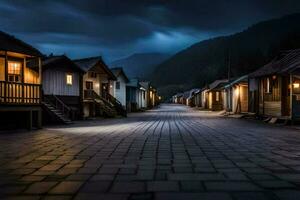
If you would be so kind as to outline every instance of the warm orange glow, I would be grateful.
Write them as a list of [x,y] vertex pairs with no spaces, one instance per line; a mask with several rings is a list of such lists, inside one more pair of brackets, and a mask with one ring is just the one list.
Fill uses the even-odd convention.
[[19,62],[10,62],[9,60],[8,65],[8,74],[20,75],[21,73],[21,63]]
[[240,93],[240,88],[238,86],[235,90],[235,94],[237,98],[238,97]]
[[300,86],[300,84],[298,83],[293,83],[293,87],[294,89],[298,89]]
[[274,80],[277,78],[276,75],[273,75],[272,78]]

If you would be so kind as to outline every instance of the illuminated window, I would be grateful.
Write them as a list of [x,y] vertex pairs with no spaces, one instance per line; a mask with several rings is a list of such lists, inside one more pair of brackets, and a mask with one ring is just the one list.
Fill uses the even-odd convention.
[[72,85],[73,81],[73,77],[72,74],[66,74],[66,84],[68,85]]
[[219,101],[220,99],[220,93],[218,92],[216,92],[216,101]]
[[8,81],[13,82],[20,82],[21,80],[21,63],[19,62],[14,62],[8,61]]

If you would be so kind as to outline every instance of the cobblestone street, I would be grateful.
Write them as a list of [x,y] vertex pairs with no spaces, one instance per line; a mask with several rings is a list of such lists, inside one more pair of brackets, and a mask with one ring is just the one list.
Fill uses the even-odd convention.
[[218,117],[200,111],[196,111],[184,106],[172,105],[161,105],[160,108],[142,113],[130,114],[128,118],[98,120],[78,122],[69,126],[50,127],[31,132],[7,133],[0,133],[0,194],[2,198],[19,199],[79,199],[122,200],[178,200],[249,200],[280,199],[285,200],[300,199],[300,132],[290,128],[266,124],[256,121]]

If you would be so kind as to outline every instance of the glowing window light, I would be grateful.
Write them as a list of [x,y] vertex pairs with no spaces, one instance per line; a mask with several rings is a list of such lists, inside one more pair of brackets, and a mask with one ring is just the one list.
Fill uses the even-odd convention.
[[8,74],[20,75],[21,73],[21,63],[19,62],[8,62]]
[[294,89],[298,89],[300,86],[300,84],[298,83],[293,83],[293,87]]
[[67,74],[66,77],[66,84],[68,85],[72,85],[73,83],[73,78],[72,74]]

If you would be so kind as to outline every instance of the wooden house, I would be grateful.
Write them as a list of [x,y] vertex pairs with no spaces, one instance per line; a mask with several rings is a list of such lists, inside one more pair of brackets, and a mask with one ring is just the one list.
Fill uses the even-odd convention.
[[126,86],[126,97],[127,111],[130,112],[135,112],[141,109],[143,109],[147,107],[146,100],[146,89],[142,87],[139,83],[139,80],[136,78],[132,78],[134,79],[130,79]]
[[249,106],[252,112],[254,112],[260,115],[271,117],[281,118],[285,119],[298,120],[300,119],[300,49],[295,49],[297,50],[284,51],[279,54],[276,58],[269,63],[249,75],[249,91],[251,100]]
[[111,68],[111,70],[117,79],[117,80],[113,82],[113,89],[114,87],[113,94],[114,92],[113,96],[124,106],[122,107],[126,107],[126,85],[129,81],[129,80],[122,68]]
[[192,89],[189,91],[189,95],[186,101],[186,105],[191,107],[195,107],[196,105],[195,106],[196,93],[200,90],[198,89],[194,88],[196,89]]
[[142,86],[142,89],[143,87],[146,91],[146,95],[145,93],[146,97],[145,99],[146,103],[146,108],[150,109],[151,108],[156,107],[154,106],[158,105],[158,97],[156,89],[153,87],[149,81],[142,81],[138,83]]
[[43,60],[43,105],[44,115],[44,119],[50,119],[46,121],[57,121],[65,123],[70,123],[72,120],[81,118],[83,113],[82,106],[82,100],[83,95],[82,84],[82,80],[83,70],[76,64],[66,56],[62,55],[63,56],[52,56],[48,57]]
[[183,93],[177,93],[177,94],[173,96],[173,99],[174,103],[178,104],[182,104],[182,99]]
[[41,60],[42,54],[36,49],[22,41],[14,37],[3,32],[0,32],[0,129],[13,128],[21,127],[30,129],[34,127],[41,127],[42,114],[41,111],[41,91],[42,75]]
[[232,81],[224,86],[224,96],[225,94],[224,103],[224,108],[227,112],[235,114],[238,113],[244,113],[248,112],[248,75],[237,78],[237,79]]
[[203,107],[203,102],[202,104],[203,99],[202,92],[204,89],[199,89],[195,91],[193,97],[193,99],[192,100],[195,107]]
[[117,115],[121,115],[126,116],[126,111],[123,107],[121,103],[113,96],[113,82],[117,80],[117,79],[111,71],[103,61],[101,57],[91,57],[73,61],[84,71],[82,84],[83,98],[83,114],[85,118],[99,116],[103,116],[113,117]]
[[223,79],[221,80],[217,80],[212,83],[209,85],[209,89],[206,91],[205,92],[205,98],[207,103],[208,109],[212,110],[213,111],[219,111],[224,109],[224,93],[223,89],[224,85],[228,83],[228,81],[227,79]]

